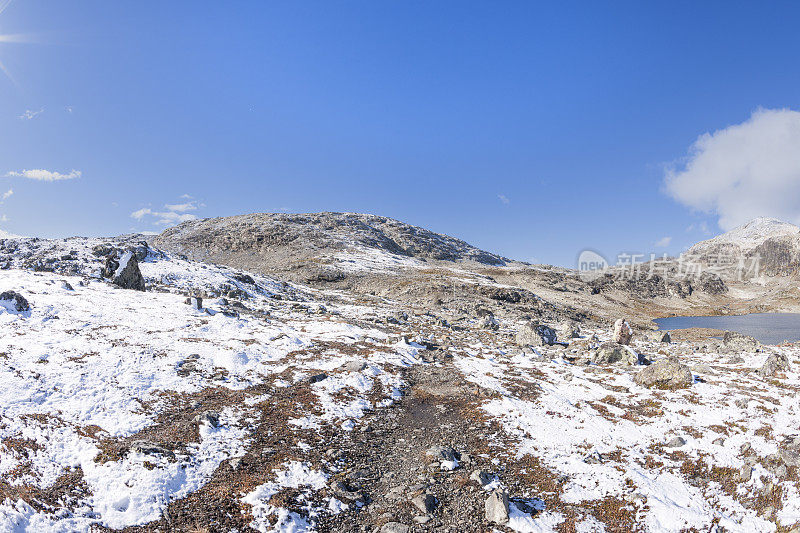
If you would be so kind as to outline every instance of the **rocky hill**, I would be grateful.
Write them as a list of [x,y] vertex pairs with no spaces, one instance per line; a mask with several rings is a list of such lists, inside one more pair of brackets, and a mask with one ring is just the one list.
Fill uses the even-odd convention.
[[366,214],[343,213],[281,214],[264,213],[190,221],[168,229],[152,240],[155,245],[163,249],[183,254],[190,258],[243,268],[258,272],[282,272],[311,280],[315,278],[334,278],[355,258],[366,261],[394,263],[436,261],[485,265],[505,265],[508,259],[476,248],[463,241],[388,218]]
[[696,244],[687,251],[688,255],[696,256],[708,265],[719,262],[720,258],[735,265],[741,259],[747,263],[747,267],[754,266],[757,257],[759,274],[769,276],[788,276],[800,273],[800,227],[772,218],[761,217],[751,221],[726,233]]

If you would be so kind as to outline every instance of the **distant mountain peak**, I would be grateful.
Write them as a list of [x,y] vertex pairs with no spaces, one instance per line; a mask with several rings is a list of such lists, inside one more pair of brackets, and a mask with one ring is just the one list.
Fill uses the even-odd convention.
[[710,239],[697,243],[689,251],[693,253],[703,253],[720,246],[736,246],[743,252],[751,251],[769,239],[800,234],[800,227],[773,217],[758,217],[727,232]]

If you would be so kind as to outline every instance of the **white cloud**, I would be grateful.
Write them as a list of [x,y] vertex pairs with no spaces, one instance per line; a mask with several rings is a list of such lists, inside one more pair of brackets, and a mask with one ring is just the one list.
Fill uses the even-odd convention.
[[4,214],[2,215],[0,215],[0,222],[6,222],[8,221],[8,217]]
[[[201,207],[205,207],[205,204],[200,204],[193,200],[179,204],[165,204],[163,211],[156,211],[148,207],[137,210],[129,215],[136,220],[151,219],[154,225],[174,225],[183,222],[197,219],[196,215],[186,212],[196,210]],[[188,195],[184,195],[180,198],[192,198]]]
[[505,205],[509,205],[510,203],[510,199],[508,198],[503,194],[498,194],[498,199]]
[[44,113],[44,108],[42,108],[38,110],[26,110],[23,114],[19,116],[20,119],[25,120],[31,120],[35,118],[41,114]]
[[4,177],[21,177],[34,180],[51,182],[56,181],[74,179],[81,177],[82,172],[74,169],[65,174],[41,169],[29,169],[31,170],[14,171],[8,172]]
[[665,248],[671,244],[672,238],[671,236],[666,236],[654,243],[654,246],[658,248]]
[[196,202],[192,201],[187,203],[179,204],[167,204],[164,206],[167,210],[177,212],[181,212],[193,211],[198,209]]
[[12,196],[14,194],[13,189],[9,189],[9,190],[2,194],[2,195],[0,198],[0,203],[6,200]]
[[691,208],[718,215],[720,227],[727,230],[760,216],[769,216],[800,224],[800,112],[784,109],[772,110],[758,109],[747,121],[714,132],[701,135],[690,148],[688,156],[679,165],[667,169],[665,177],[665,191],[676,200]]

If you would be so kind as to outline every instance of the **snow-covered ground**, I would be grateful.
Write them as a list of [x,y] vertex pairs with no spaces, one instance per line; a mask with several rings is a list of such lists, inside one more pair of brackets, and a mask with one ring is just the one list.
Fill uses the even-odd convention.
[[[13,289],[29,300],[32,309],[20,313],[11,306],[0,306],[0,479],[8,486],[34,494],[47,494],[40,504],[7,498],[0,487],[0,531],[85,531],[95,524],[116,528],[157,520],[168,503],[200,489],[222,462],[244,455],[257,414],[254,406],[264,399],[263,384],[288,387],[323,369],[326,377],[311,386],[319,404],[306,422],[317,427],[327,424],[346,427],[368,410],[399,398],[400,381],[390,368],[414,363],[417,348],[396,340],[389,341],[384,332],[360,326],[337,312],[325,312],[306,295],[285,285],[263,277],[248,280],[227,269],[158,256],[140,264],[151,291],[123,290],[93,276],[96,267],[87,265],[85,278],[19,269],[0,271],[0,291]],[[200,392],[217,387],[240,393],[243,402],[220,409],[214,423],[202,419],[197,423],[196,440],[179,448],[155,451],[133,445],[136,436],[159,425],[162,414],[181,402],[196,402]],[[237,315],[226,311],[223,300],[206,298],[202,310],[183,303],[188,292],[218,293],[222,289],[240,291],[246,310]],[[338,371],[342,363],[353,360],[332,349],[313,351],[318,344],[353,346],[368,341],[386,346],[363,357],[364,367]],[[266,514],[256,491],[248,500],[254,502],[256,527]],[[378,383],[385,392],[377,403],[367,397]],[[103,456],[113,443],[123,443],[121,453]],[[335,394],[346,387],[348,395]]]
[[[796,394],[800,387],[800,374],[791,371],[781,380],[763,378],[750,370],[759,368],[770,353],[785,353],[796,366],[800,351],[797,345],[766,349],[767,353],[742,354],[743,362],[728,362],[731,356],[714,353],[694,353],[689,343],[671,344],[667,349],[693,368],[695,383],[689,388],[674,390],[652,390],[635,384],[632,377],[639,368],[574,364],[562,357],[539,357],[481,343],[457,356],[456,365],[470,381],[496,392],[498,396],[481,404],[490,419],[499,420],[511,442],[496,443],[516,458],[535,457],[564,481],[558,501],[576,507],[610,499],[624,502],[649,531],[707,530],[718,527],[725,531],[776,531],[775,522],[788,528],[800,521],[797,471],[776,473],[769,463],[777,456],[781,442],[800,433],[800,405]],[[637,347],[651,355],[664,347],[644,342]],[[753,468],[747,479],[741,478],[740,470],[748,463]],[[678,436],[686,442],[673,448],[669,442]],[[758,500],[770,500],[772,494],[778,503],[766,504]],[[561,355],[580,355],[578,349]]]

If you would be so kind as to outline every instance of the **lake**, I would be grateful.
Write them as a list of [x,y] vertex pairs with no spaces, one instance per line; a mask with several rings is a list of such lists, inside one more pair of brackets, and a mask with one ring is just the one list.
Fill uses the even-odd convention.
[[682,316],[662,318],[654,320],[660,330],[670,330],[692,328],[709,328],[733,331],[754,337],[763,344],[777,344],[786,340],[791,342],[800,341],[800,313],[760,313],[736,316]]

